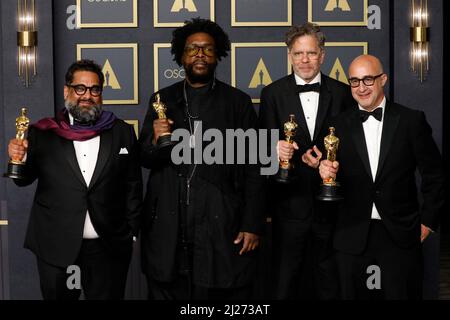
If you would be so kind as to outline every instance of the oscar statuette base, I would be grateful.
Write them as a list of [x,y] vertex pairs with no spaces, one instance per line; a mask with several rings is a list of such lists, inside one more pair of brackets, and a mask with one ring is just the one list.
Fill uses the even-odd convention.
[[8,169],[6,173],[2,175],[4,176],[2,177],[8,177],[14,179],[19,179],[21,180],[26,179],[25,169],[25,165],[24,164],[20,164],[9,162],[8,165]]
[[344,198],[340,195],[339,190],[339,183],[336,182],[332,184],[322,184],[320,187],[321,193],[315,197],[317,198],[315,199],[322,201],[330,201],[328,202],[342,201]]
[[175,145],[175,142],[171,141],[171,134],[166,134],[168,135],[163,135],[158,138],[157,143],[158,148],[163,148]]
[[277,174],[275,175],[274,179],[279,183],[285,184],[289,184],[297,180],[298,177],[292,175],[290,171],[290,169],[288,169],[280,167]]

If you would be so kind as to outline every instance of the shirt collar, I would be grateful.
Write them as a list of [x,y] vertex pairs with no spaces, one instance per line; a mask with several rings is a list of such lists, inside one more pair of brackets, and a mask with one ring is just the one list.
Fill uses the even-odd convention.
[[[386,104],[386,97],[384,96],[382,101],[376,108],[372,109],[374,110],[378,108],[381,108],[383,111],[383,115],[384,113],[384,112]],[[367,111],[363,108],[362,108],[358,103],[359,110],[362,110]]]
[[71,125],[75,124],[74,123],[74,119],[72,115],[71,116],[70,112],[68,112],[70,126]]
[[[307,84],[305,81],[296,74],[294,72],[295,80],[297,85],[303,85]],[[308,84],[321,83],[321,72],[319,72],[312,81],[311,80]]]

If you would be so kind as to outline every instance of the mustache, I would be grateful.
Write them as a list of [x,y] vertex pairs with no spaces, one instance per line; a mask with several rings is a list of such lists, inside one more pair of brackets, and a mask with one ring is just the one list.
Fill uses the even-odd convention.
[[87,98],[89,99],[79,99],[79,102],[90,102],[91,104],[95,104],[95,101],[93,99]]

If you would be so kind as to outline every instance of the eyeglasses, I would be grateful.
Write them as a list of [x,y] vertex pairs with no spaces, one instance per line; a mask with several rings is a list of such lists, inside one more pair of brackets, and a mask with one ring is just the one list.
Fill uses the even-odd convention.
[[352,78],[348,79],[350,86],[354,88],[359,87],[361,80],[365,86],[370,86],[374,85],[375,80],[384,74],[385,73],[381,73],[381,74],[374,76],[367,76],[362,79],[356,78]]
[[186,54],[190,57],[196,56],[199,52],[200,49],[202,49],[203,54],[209,57],[214,57],[216,52],[215,47],[211,45],[204,46],[192,45],[188,45],[190,46],[186,46],[184,50]]
[[299,61],[297,60],[302,60],[304,57],[305,55],[308,59],[309,60],[318,60],[320,56],[320,52],[314,51],[310,51],[312,52],[290,52],[293,59],[294,60]]
[[89,90],[91,95],[95,97],[100,96],[102,93],[102,87],[97,85],[96,85],[89,87],[86,86],[82,84],[74,85],[69,85],[69,84],[66,86],[73,88],[76,94],[80,96],[84,95],[85,94],[87,90]]

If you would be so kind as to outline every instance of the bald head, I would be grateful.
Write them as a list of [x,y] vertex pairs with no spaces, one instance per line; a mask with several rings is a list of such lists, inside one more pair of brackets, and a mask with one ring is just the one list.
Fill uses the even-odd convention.
[[380,61],[377,57],[370,55],[360,55],[351,62],[349,69],[349,74],[351,74],[352,67],[353,68],[359,68],[364,67],[369,69],[373,71],[377,74],[384,73],[383,68],[383,67]]
[[387,75],[384,74],[383,67],[379,59],[371,55],[361,55],[354,59],[349,68],[349,80],[353,97],[364,110],[371,111],[380,106],[384,98],[384,86],[387,80]]

